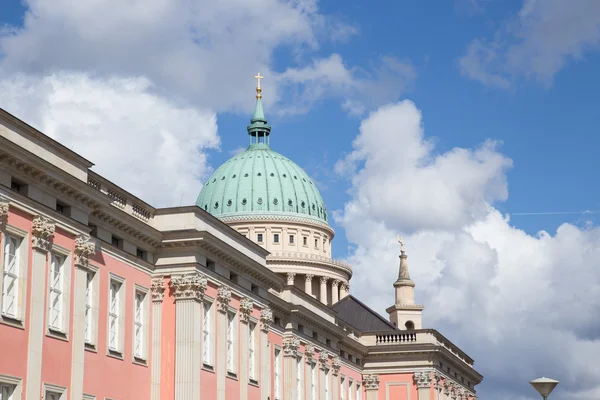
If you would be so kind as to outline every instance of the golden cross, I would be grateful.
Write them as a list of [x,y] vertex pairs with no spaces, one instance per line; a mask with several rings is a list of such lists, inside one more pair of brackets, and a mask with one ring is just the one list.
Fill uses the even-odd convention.
[[403,236],[398,235],[398,241],[400,245],[402,253],[403,252],[405,251],[404,245],[404,241],[402,237]]
[[261,88],[260,83],[260,79],[264,79],[264,76],[261,76],[259,72],[254,78],[258,79],[257,80],[257,89],[260,89]]

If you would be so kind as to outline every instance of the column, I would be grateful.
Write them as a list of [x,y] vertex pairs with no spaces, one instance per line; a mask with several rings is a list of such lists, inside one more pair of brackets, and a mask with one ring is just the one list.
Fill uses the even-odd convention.
[[305,292],[310,295],[312,296],[312,280],[314,276],[315,275],[310,274],[306,274],[305,277]]
[[175,356],[175,400],[199,400],[201,395],[200,378],[202,350],[201,342],[202,334],[201,324],[202,316],[202,299],[207,286],[207,278],[197,273],[187,275],[171,277],[170,284],[175,300],[176,335]]
[[31,292],[29,322],[29,341],[27,375],[26,400],[39,400],[41,391],[42,353],[43,340],[45,329],[44,325],[46,286],[47,254],[50,249],[55,230],[55,224],[45,217],[39,216],[35,216],[33,220],[32,229],[32,240],[33,256],[31,274]]
[[265,308],[261,310],[260,325],[260,374],[261,400],[267,400],[270,396],[271,381],[270,370],[271,361],[268,338],[268,333],[273,320],[273,314],[271,308]]
[[289,400],[297,400],[297,364],[298,350],[300,346],[300,340],[294,336],[283,337],[283,351],[284,361],[283,370],[284,374],[283,387],[283,398]]
[[288,286],[292,286],[294,285],[294,281],[296,273],[292,272],[288,272],[287,275],[287,284]]
[[306,344],[304,352],[305,359],[304,368],[304,379],[305,383],[304,388],[304,394],[306,399],[311,399],[311,394],[312,386],[311,388],[312,376],[312,367],[314,350],[314,346],[310,344]]
[[341,394],[340,395],[340,390],[339,371],[341,367],[341,363],[339,357],[340,356],[335,355],[332,360],[332,367],[331,372],[332,370],[332,399],[339,399]]
[[326,276],[321,276],[320,279],[320,300],[323,304],[327,304],[327,282],[329,278],[325,277]]
[[349,284],[345,282],[342,282],[340,286],[340,300],[348,296],[349,294]]
[[70,392],[70,398],[75,399],[83,398],[84,363],[85,345],[85,304],[87,279],[89,264],[89,258],[95,254],[95,243],[91,241],[89,236],[85,235],[79,235],[75,241],[74,262],[75,268],[73,306],[74,304],[72,339],[72,360]]
[[432,375],[431,371],[418,371],[420,372],[415,372],[414,377],[414,381],[418,391],[418,400],[431,400],[431,393]]
[[338,289],[340,282],[339,280],[333,280],[332,283],[332,304],[334,304],[338,302],[339,300],[339,294]]
[[[320,371],[319,376],[320,374],[319,393],[320,393],[319,398],[322,399],[326,399],[326,387],[327,383],[326,381],[328,377],[327,375],[330,369],[328,363],[329,357],[327,352],[321,351],[319,354],[319,367]],[[331,390],[331,386],[329,386],[329,390]]]
[[217,305],[218,309],[217,324],[217,356],[216,363],[217,385],[217,400],[226,400],[226,385],[227,363],[227,340],[224,339],[227,337],[227,315],[230,299],[231,301],[231,289],[225,286],[219,286],[217,294]]
[[368,375],[363,375],[363,386],[366,392],[366,400],[378,400],[379,379],[379,375],[373,374]]
[[247,297],[241,300],[239,312],[240,316],[240,332],[239,339],[240,363],[239,368],[240,400],[247,400],[248,396],[249,370],[249,326],[250,318],[253,308],[253,300]]
[[151,372],[151,400],[160,400],[161,357],[162,323],[162,306],[165,288],[164,285],[164,278],[162,277],[153,278],[151,284],[152,308],[152,335],[151,339],[152,349]]

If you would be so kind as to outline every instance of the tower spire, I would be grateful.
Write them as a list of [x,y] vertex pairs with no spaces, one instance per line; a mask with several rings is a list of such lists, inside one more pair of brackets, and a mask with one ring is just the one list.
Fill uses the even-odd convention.
[[262,103],[262,96],[261,79],[265,78],[259,73],[253,78],[257,79],[256,96],[256,101],[255,110],[250,124],[247,128],[250,139],[250,146],[263,145],[268,146],[270,141],[270,134],[271,128],[267,123],[264,113]]

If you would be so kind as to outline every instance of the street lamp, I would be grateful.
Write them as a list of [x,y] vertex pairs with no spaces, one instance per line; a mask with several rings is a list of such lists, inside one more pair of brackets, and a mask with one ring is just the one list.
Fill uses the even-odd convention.
[[529,382],[543,398],[545,400],[546,400],[555,387],[558,385],[559,381],[543,377]]

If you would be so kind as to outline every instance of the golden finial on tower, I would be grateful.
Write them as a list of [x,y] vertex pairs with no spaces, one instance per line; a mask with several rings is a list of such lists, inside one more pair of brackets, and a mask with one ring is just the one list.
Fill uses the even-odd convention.
[[261,76],[259,72],[254,78],[258,79],[257,80],[257,84],[256,91],[257,93],[256,98],[258,99],[262,98],[261,92],[262,90],[260,84],[260,80],[265,78],[263,77],[265,76]]

